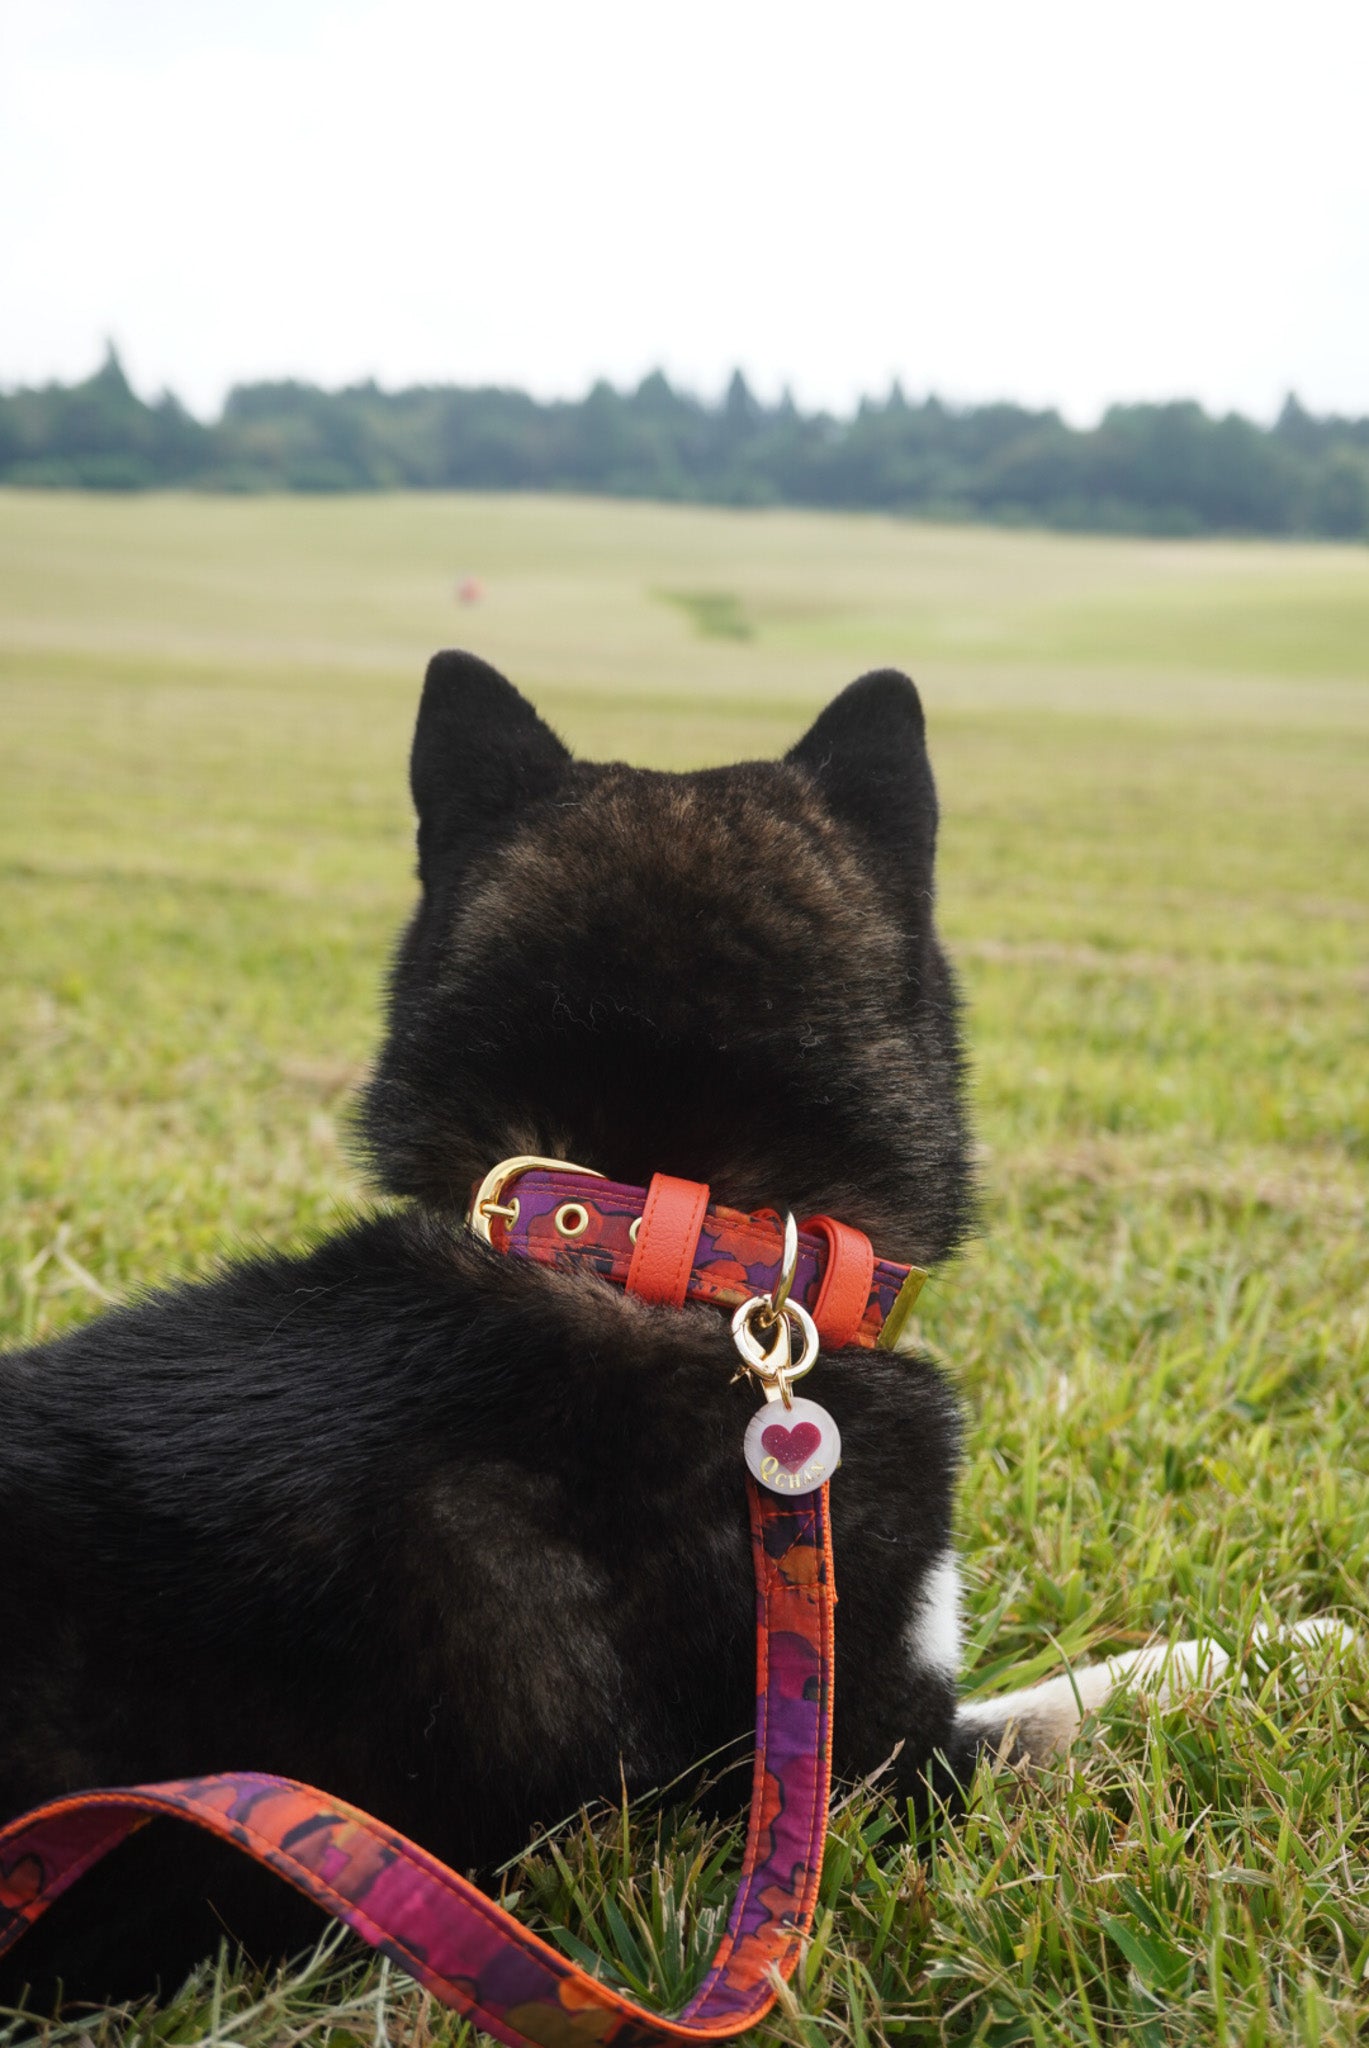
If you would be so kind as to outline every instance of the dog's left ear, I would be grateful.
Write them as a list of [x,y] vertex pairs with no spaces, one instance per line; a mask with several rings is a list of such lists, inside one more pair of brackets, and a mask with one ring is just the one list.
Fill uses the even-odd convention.
[[929,886],[938,817],[936,792],[926,748],[924,719],[918,692],[909,678],[893,669],[866,674],[833,699],[786,758],[812,776],[834,816],[853,829],[902,875],[912,868]]
[[425,889],[454,878],[483,840],[506,831],[524,804],[552,793],[572,756],[520,692],[492,667],[467,653],[447,651],[434,656],[427,670],[411,754],[410,779],[418,820],[419,873]]

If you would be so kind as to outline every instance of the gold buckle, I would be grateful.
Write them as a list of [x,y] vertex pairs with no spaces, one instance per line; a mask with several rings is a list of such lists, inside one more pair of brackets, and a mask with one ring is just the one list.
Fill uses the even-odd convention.
[[516,1198],[510,1203],[504,1203],[502,1198],[508,1183],[529,1170],[538,1169],[567,1172],[591,1178],[606,1178],[602,1173],[562,1160],[530,1155],[517,1155],[501,1162],[487,1173],[476,1193],[467,1218],[469,1229],[483,1242],[492,1245],[491,1222],[497,1216],[504,1218],[511,1226],[518,1219],[519,1205]]

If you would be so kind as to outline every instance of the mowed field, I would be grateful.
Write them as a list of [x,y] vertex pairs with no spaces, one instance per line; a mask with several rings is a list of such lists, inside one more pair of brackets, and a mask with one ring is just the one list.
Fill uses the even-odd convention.
[[[1032,1782],[982,1773],[969,1818],[913,1851],[876,1786],[842,1807],[799,1994],[763,2032],[783,2041],[1353,2042],[1369,2034],[1369,1671],[1363,1650],[1298,1687],[1286,1654],[1251,1648],[1256,1626],[1328,1611],[1369,1629],[1369,550],[1072,538],[832,518],[507,497],[132,500],[0,494],[0,1339],[44,1338],[168,1277],[207,1272],[236,1246],[305,1241],[369,1199],[348,1152],[348,1107],[376,1036],[386,950],[413,894],[406,753],[424,660],[437,645],[467,644],[505,669],[576,749],[676,767],[784,750],[830,693],[868,666],[904,666],[921,684],[941,793],[940,919],[966,991],[984,1195],[982,1238],[924,1293],[922,1331],[962,1389],[970,1432],[961,1510],[973,1689],[1029,1680],[1070,1659],[1167,1635],[1210,1634],[1242,1659],[1244,1680],[1159,1708],[1133,1699],[1108,1711],[1100,1742]],[[521,1911],[663,2002],[699,1970],[726,1904],[733,1843],[680,1813],[573,1823],[508,1874]],[[444,2041],[463,2031],[386,1969],[355,1970],[343,1952],[279,1983],[212,1971],[159,2015],[88,2017],[51,2040]]]

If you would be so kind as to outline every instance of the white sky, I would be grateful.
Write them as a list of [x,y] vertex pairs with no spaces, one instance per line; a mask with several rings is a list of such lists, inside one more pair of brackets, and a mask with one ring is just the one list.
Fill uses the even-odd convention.
[[0,0],[0,384],[88,374],[110,333],[141,390],[170,386],[202,412],[235,380],[292,374],[324,382],[493,381],[577,394],[598,374],[629,383],[656,365],[691,389],[713,394],[739,362],[760,392],[843,408],[899,376],[910,394],[1054,404],[1087,421],[1110,399],[1186,395],[1269,418],[1290,386],[1314,409],[1369,414],[1369,0],[1088,0],[835,0],[689,0],[490,0]]

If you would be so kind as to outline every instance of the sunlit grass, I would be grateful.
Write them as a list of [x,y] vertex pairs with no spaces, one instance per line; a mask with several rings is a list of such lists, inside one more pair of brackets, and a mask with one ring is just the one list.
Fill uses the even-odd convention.
[[[421,667],[432,646],[465,641],[508,668],[577,747],[669,766],[784,748],[831,689],[876,660],[909,666],[923,684],[944,805],[941,918],[966,987],[985,1201],[983,1238],[923,1296],[922,1329],[962,1388],[972,1424],[962,1507],[974,1687],[1010,1682],[1158,1631],[1212,1634],[1245,1657],[1246,1680],[1165,1710],[1119,1704],[1098,1746],[1036,1782],[983,1778],[968,1823],[938,1832],[924,1869],[891,1808],[867,1794],[838,1816],[818,1929],[791,2003],[766,2030],[784,2041],[1354,2041],[1369,2003],[1369,1841],[1364,1658],[1296,1693],[1278,1653],[1249,1654],[1255,1626],[1327,1610],[1369,1627],[1369,551],[1050,538],[830,519],[524,500],[108,501],[0,495],[0,1332],[43,1337],[171,1274],[203,1272],[234,1245],[308,1238],[368,1199],[346,1153],[347,1108],[375,1037],[385,952],[412,891],[404,765]],[[665,2001],[698,1965],[726,1899],[736,1841],[685,1814],[636,1813],[569,1827],[507,1876],[521,1910]],[[332,1957],[277,1985],[211,1969],[157,2016],[87,2018],[60,2040],[444,2041],[462,2032],[395,1974]],[[752,637],[720,637],[661,591],[724,593]],[[453,585],[466,572],[485,582],[485,604],[459,608]]]

